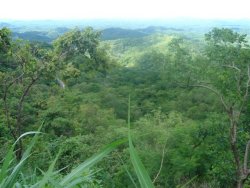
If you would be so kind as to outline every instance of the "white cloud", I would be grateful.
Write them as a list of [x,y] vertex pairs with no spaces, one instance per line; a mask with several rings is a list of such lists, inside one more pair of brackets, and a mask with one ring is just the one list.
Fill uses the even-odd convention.
[[250,12],[248,8],[250,4],[250,0],[182,0],[7,0],[0,0],[0,19],[73,19],[96,18],[164,18],[183,17],[206,18],[250,18]]

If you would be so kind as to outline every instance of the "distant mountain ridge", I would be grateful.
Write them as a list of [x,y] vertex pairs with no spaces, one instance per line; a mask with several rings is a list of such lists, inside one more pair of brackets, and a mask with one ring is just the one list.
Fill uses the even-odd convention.
[[144,33],[139,30],[126,29],[118,28],[108,28],[101,31],[102,35],[101,33],[101,38],[104,40],[113,40],[121,38],[127,38],[142,37],[147,35],[147,33]]
[[[149,27],[137,29],[126,29],[117,27],[100,30],[101,34],[101,39],[104,40],[112,40],[128,38],[134,38],[143,37],[156,33],[165,33],[168,31],[172,31],[177,32],[184,31],[181,29],[173,28],[169,28],[157,26],[149,26]],[[69,28],[63,27],[59,27],[52,30],[46,31],[32,31],[18,32],[14,30],[13,33],[13,37],[16,38],[20,38],[25,40],[50,43],[59,36],[70,30]]]
[[48,33],[42,32],[34,31],[31,31],[22,33],[14,32],[13,31],[12,36],[15,38],[20,38],[22,39],[31,41],[44,42],[48,43],[52,41],[52,38],[48,37],[47,34]]
[[4,27],[8,27],[8,28],[12,27],[12,25],[6,22],[0,22],[0,28]]
[[33,41],[43,42],[50,43],[58,37],[71,29],[76,27],[83,28],[89,26],[93,26],[97,30],[101,31],[101,40],[112,40],[130,38],[138,38],[147,36],[153,34],[158,33],[169,34],[178,33],[176,34],[185,33],[198,33],[202,35],[210,30],[214,27],[221,27],[230,28],[238,32],[246,33],[250,35],[250,20],[202,20],[182,19],[180,20],[153,20],[143,21],[135,20],[131,21],[117,20],[89,20],[67,21],[44,20],[42,21],[10,21],[0,20],[0,28],[7,27],[11,29],[13,33],[13,37]]
[[139,29],[132,29],[114,28],[108,28],[101,31],[102,33],[102,37],[100,37],[104,40],[113,40],[125,38],[132,38],[143,37],[156,33],[165,33],[169,31],[178,32],[184,31],[183,29],[175,28],[170,27],[170,28],[165,27],[161,26],[150,26],[145,28]]
[[26,40],[39,42],[43,42],[50,43],[58,37],[63,34],[69,31],[71,29],[64,27],[59,27],[52,30],[46,31],[33,31],[19,32],[15,32],[17,31],[12,32],[12,36],[15,38],[20,38]]

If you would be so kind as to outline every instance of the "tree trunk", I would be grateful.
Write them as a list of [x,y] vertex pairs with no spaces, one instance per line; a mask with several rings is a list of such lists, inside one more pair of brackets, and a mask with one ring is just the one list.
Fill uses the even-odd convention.
[[248,160],[248,151],[250,146],[250,142],[247,143],[244,160],[244,162],[241,161],[239,151],[237,145],[237,121],[235,118],[234,111],[232,107],[231,107],[228,114],[229,115],[230,123],[230,140],[231,150],[233,155],[236,168],[236,174],[237,188],[243,188],[244,183],[248,176],[247,162]]
[[237,181],[237,188],[243,188],[244,181],[240,179],[241,180]]
[[16,157],[16,158],[19,162],[22,158],[23,152],[23,144],[21,138],[18,143],[17,143],[15,147],[16,151],[15,153]]
[[[28,94],[30,90],[33,85],[38,79],[38,77],[34,78],[32,78],[31,82],[28,84],[23,93],[19,101],[17,112],[16,125],[17,133],[18,137],[20,137],[22,133],[22,121],[23,105],[25,98]],[[21,160],[23,152],[23,146],[22,139],[20,139],[17,146],[18,147],[16,152],[16,156],[17,160]]]

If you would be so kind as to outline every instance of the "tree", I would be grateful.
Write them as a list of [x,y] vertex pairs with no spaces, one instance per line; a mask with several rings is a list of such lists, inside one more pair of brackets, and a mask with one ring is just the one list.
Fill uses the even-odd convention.
[[[191,78],[195,77],[195,65],[191,63],[193,54],[191,54],[190,43],[189,45],[187,41],[182,38],[176,37],[178,38],[173,38],[169,44],[168,48],[169,54],[170,52],[171,65],[170,69],[168,73],[174,81],[176,84],[180,86],[187,85],[191,82]],[[182,74],[177,74],[177,73],[181,73]]]
[[99,40],[100,34],[99,32],[95,32],[92,28],[89,27],[82,31],[78,29],[75,29],[68,32],[63,35],[54,41],[54,44],[55,50],[59,56],[65,59],[71,58],[73,56],[81,54],[92,57],[96,56],[95,55],[96,49],[99,44]]
[[[16,40],[11,40],[11,32],[7,29],[1,29],[1,52],[9,58],[1,65],[1,69],[4,69],[1,73],[1,94],[3,109],[5,116],[5,120],[4,124],[6,124],[12,136],[15,141],[24,132],[25,116],[24,114],[27,107],[27,104],[25,107],[25,101],[29,100],[28,96],[29,96],[31,90],[37,82],[43,78],[47,77],[49,75],[53,75],[53,64],[50,60],[49,52],[46,50],[42,50],[37,46],[32,45],[26,41]],[[21,159],[22,155],[23,148],[22,139],[20,139],[17,146],[17,159]],[[28,116],[31,116],[28,112]]]
[[10,30],[6,28],[2,28],[0,31],[0,69],[1,67],[0,71],[2,71],[2,72],[6,70],[7,66],[7,62],[9,55],[10,57],[11,41],[11,34]]
[[[250,49],[247,44],[246,35],[239,34],[229,29],[221,29],[215,28],[204,36],[207,42],[206,53],[208,60],[207,73],[210,75],[208,80],[204,80],[193,86],[206,88],[214,93],[219,99],[228,118],[230,127],[229,136],[230,144],[236,170],[236,176],[237,188],[242,188],[250,173],[250,169],[248,166],[249,153],[250,145],[250,141],[247,141],[244,153],[239,146],[240,141],[239,134],[240,129],[243,129],[242,114],[246,111],[247,105],[247,101],[249,100],[250,78]],[[204,81],[211,84],[202,84]]]
[[66,33],[57,39],[53,42],[55,56],[59,66],[63,67],[64,72],[59,73],[58,76],[64,79],[68,79],[74,77],[79,77],[83,72],[86,77],[87,73],[97,72],[106,74],[107,69],[108,71],[110,60],[105,48],[100,47],[100,32],[95,31],[90,27],[83,30],[75,29],[70,31]]
[[[0,59],[0,82],[2,86],[0,92],[2,101],[0,101],[5,119],[2,123],[8,127],[10,133],[15,141],[24,131],[28,131],[26,127],[33,124],[28,122],[33,118],[34,114],[38,114],[33,103],[36,103],[38,99],[36,97],[32,97],[31,92],[32,88],[37,87],[39,88],[39,84],[44,84],[49,86],[49,82],[57,80],[63,86],[65,85],[60,78],[67,79],[73,79],[80,76],[81,72],[86,73],[92,70],[100,72],[104,72],[108,69],[109,58],[105,50],[105,49],[99,47],[99,41],[100,33],[95,31],[91,28],[87,28],[83,31],[76,29],[64,34],[55,41],[53,46],[45,46],[38,43],[30,43],[26,41],[18,40],[12,40],[10,30],[4,28],[0,30],[0,57],[5,57]],[[20,139],[16,149],[17,159],[21,159],[22,156],[23,146],[22,140]],[[84,68],[81,67],[83,63]]]

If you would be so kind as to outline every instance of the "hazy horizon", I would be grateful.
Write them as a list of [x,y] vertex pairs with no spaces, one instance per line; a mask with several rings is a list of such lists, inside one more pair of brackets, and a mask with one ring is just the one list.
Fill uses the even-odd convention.
[[250,20],[250,18],[204,18],[186,17],[174,17],[172,18],[60,18],[59,20],[59,18],[35,19],[20,19],[0,18],[0,22],[6,21],[10,21],[10,22],[14,21],[21,22],[33,22],[31,21],[38,22],[43,22],[48,21],[46,22],[53,21],[63,22],[80,21],[131,21],[135,22],[146,21],[167,21],[172,22],[177,21],[186,21],[184,20],[191,21],[234,21],[246,21]]
[[246,19],[250,19],[250,14],[248,10],[250,3],[248,0],[223,0],[219,1],[213,0],[188,0],[190,1],[180,0],[171,1],[169,0],[125,0],[108,0],[104,1],[98,0],[93,0],[89,1],[83,0],[56,0],[52,1],[46,0],[41,1],[27,0],[10,0],[1,2],[2,9],[0,15],[1,20],[47,20],[93,20],[103,19],[122,20],[138,20],[171,19],[202,19],[209,20],[207,19],[219,20],[232,19],[237,20]]

